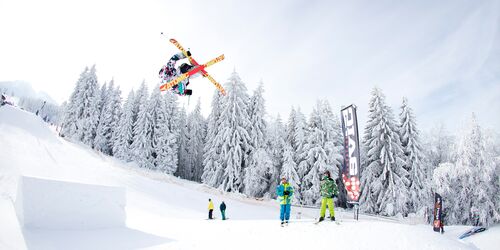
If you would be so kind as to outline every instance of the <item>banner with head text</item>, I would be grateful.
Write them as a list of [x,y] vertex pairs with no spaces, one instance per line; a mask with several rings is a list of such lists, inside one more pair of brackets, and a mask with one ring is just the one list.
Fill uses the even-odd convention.
[[344,137],[344,160],[342,168],[342,179],[347,192],[348,202],[353,203],[358,202],[360,193],[360,178],[359,174],[360,166],[360,148],[358,128],[356,109],[356,105],[351,105],[341,110],[341,117],[342,129]]

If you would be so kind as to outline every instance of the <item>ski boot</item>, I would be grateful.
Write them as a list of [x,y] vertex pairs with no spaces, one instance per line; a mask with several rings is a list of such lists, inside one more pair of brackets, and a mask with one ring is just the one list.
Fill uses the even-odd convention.
[[331,221],[335,221],[335,216],[332,216],[331,219]]
[[324,217],[320,217],[318,221],[318,222],[322,222],[324,219]]

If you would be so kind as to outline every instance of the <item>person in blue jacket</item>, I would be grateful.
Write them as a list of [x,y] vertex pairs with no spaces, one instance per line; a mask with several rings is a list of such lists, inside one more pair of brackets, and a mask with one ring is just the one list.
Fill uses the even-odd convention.
[[277,186],[276,191],[278,198],[280,202],[280,212],[281,226],[282,226],[286,223],[287,226],[289,221],[290,216],[291,204],[291,199],[293,195],[293,187],[288,183],[286,178],[284,176],[281,180],[281,184]]

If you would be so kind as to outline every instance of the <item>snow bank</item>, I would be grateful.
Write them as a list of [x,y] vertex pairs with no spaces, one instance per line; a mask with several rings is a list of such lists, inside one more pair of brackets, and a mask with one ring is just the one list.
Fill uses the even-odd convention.
[[17,198],[16,203],[16,211],[21,225],[28,228],[67,229],[90,229],[120,227],[124,227],[126,218],[125,211],[126,198],[125,197],[125,189],[116,187],[83,184],[22,176],[19,181]]
[[6,129],[7,127],[16,128],[21,130],[26,133],[41,139],[52,141],[55,141],[55,137],[53,133],[43,120],[37,116],[32,113],[25,111],[13,106],[5,105],[0,108],[0,120],[2,125],[2,129]]

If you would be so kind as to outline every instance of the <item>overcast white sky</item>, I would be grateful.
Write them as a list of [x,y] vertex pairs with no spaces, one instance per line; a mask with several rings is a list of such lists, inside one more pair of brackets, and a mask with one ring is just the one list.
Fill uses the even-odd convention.
[[[415,111],[420,126],[424,131],[443,121],[452,130],[474,111],[483,126],[499,130],[500,126],[500,1],[489,0],[415,1],[270,1],[261,0],[247,1],[101,1],[97,0],[75,1],[46,1],[0,0],[0,81],[17,80],[29,81],[37,90],[43,90],[61,102],[68,98],[80,74],[86,66],[96,64],[98,79],[101,84],[114,78],[116,84],[120,85],[125,99],[131,88],[137,88],[144,78],[151,90],[158,82],[158,70],[176,50],[160,32],[176,39],[192,51],[194,57],[201,63],[224,53],[227,59],[207,70],[223,84],[235,68],[251,93],[262,79],[264,84],[267,111],[272,115],[279,113],[286,119],[292,106],[299,106],[308,115],[318,98],[328,99],[335,109],[353,103],[358,105],[360,114],[360,126],[364,127],[368,100],[373,86],[381,88],[397,114],[402,97],[406,96]],[[208,115],[214,88],[207,79],[197,78],[192,83],[194,94],[188,108],[193,108],[197,98],[201,96],[203,113]]]

